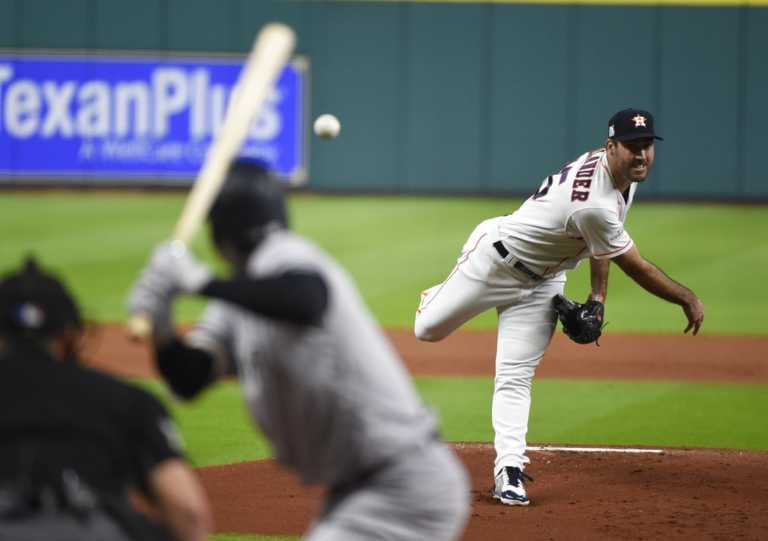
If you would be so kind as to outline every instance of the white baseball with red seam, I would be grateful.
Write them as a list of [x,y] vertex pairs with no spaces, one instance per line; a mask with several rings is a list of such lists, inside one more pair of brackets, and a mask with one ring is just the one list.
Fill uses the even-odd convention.
[[314,132],[318,137],[326,139],[332,139],[338,136],[341,129],[341,125],[337,117],[331,114],[326,113],[317,117],[314,123]]

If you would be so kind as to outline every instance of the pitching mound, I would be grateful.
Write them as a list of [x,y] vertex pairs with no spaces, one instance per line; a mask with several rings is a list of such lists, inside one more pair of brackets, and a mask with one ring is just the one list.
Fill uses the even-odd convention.
[[[591,453],[536,451],[529,453],[533,462],[527,471],[537,480],[528,487],[534,504],[526,508],[503,507],[489,497],[493,450],[488,444],[460,444],[456,449],[472,476],[474,505],[464,539],[486,541],[499,539],[550,540],[753,540],[768,539],[768,453],[710,450],[674,450],[659,454]],[[672,381],[709,381],[768,384],[768,337],[755,337],[622,335],[608,332],[599,346],[578,346],[558,333],[537,371],[537,377],[629,379]],[[293,477],[270,460],[204,468],[200,472],[214,507],[217,531],[299,535],[306,529],[320,502],[322,492],[298,487]],[[409,330],[393,330],[388,333],[413,375],[493,376],[495,332],[461,331],[436,345],[418,342]],[[124,377],[157,377],[145,345],[129,342],[122,325],[97,326],[87,340],[86,359],[93,365]]]
[[[526,508],[502,506],[489,497],[491,481],[489,469],[494,452],[489,444],[458,444],[455,449],[472,476],[473,509],[463,540],[489,541],[494,539],[567,540],[699,540],[703,539],[744,540],[765,539],[768,526],[768,453],[714,450],[673,450],[658,454],[605,453],[534,451],[529,453],[532,463],[527,470],[536,480],[528,485],[533,504]],[[213,504],[217,531],[299,536],[308,526],[321,501],[322,491],[301,488],[293,476],[272,461],[260,461],[198,469]]]

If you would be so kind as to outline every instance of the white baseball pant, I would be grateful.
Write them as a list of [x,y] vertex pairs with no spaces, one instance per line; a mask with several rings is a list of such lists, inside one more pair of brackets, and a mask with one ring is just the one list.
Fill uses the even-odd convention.
[[454,268],[445,281],[423,292],[415,320],[415,335],[421,340],[438,342],[471,318],[491,308],[496,308],[498,315],[498,328],[494,391],[492,406],[492,422],[495,434],[495,452],[494,476],[503,466],[523,467],[530,461],[525,454],[527,431],[531,400],[531,387],[536,368],[551,340],[556,324],[556,314],[552,306],[552,297],[564,291],[565,279],[564,273],[548,280],[535,280],[514,267],[516,259],[511,253],[503,259],[492,243],[499,241],[498,224],[500,218],[493,218],[478,225],[467,240]]

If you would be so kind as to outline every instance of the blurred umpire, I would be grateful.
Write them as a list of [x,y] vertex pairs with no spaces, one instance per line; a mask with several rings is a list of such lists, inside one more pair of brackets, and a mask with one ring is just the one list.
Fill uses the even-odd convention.
[[[77,364],[82,322],[75,300],[55,277],[45,272],[30,258],[21,269],[0,281],[0,540],[110,541],[153,540],[195,541],[205,539],[210,528],[210,512],[202,488],[182,457],[171,419],[159,401],[144,391]],[[135,489],[146,498],[153,520],[135,511],[128,494]]]

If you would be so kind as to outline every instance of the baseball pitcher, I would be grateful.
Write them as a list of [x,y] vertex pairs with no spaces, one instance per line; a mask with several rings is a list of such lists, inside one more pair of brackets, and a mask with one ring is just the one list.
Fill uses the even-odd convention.
[[[159,246],[131,292],[129,303],[130,312],[151,314],[157,367],[177,395],[190,399],[224,373],[237,372],[252,416],[271,443],[277,460],[295,470],[304,483],[328,486],[328,495],[324,510],[306,536],[313,541],[346,539],[453,540],[461,534],[468,513],[469,493],[465,471],[451,450],[438,437],[436,420],[420,400],[400,359],[376,324],[346,272],[320,248],[289,230],[282,188],[259,163],[242,161],[235,163],[208,217],[217,252],[231,265],[232,275],[219,279],[179,244],[170,243]],[[169,314],[171,302],[178,293],[205,295],[211,300],[200,322],[182,339],[174,333]]]
[[[647,110],[627,109],[617,112],[609,121],[608,137],[603,147],[583,154],[544,180],[539,190],[512,214],[487,220],[478,225],[464,245],[455,267],[445,281],[423,292],[415,318],[415,336],[424,341],[439,341],[477,314],[494,307],[498,313],[498,331],[492,416],[496,452],[493,497],[506,505],[528,505],[524,469],[529,460],[525,454],[533,375],[552,337],[559,314],[568,335],[581,344],[599,338],[607,289],[609,261],[615,262],[632,279],[651,293],[681,306],[689,323],[684,331],[697,334],[704,317],[703,304],[691,290],[666,276],[660,269],[644,258],[623,226],[638,184],[645,181],[654,161],[656,136],[653,117]],[[591,264],[591,292],[585,305],[567,302],[562,296],[567,272],[587,257]]]

